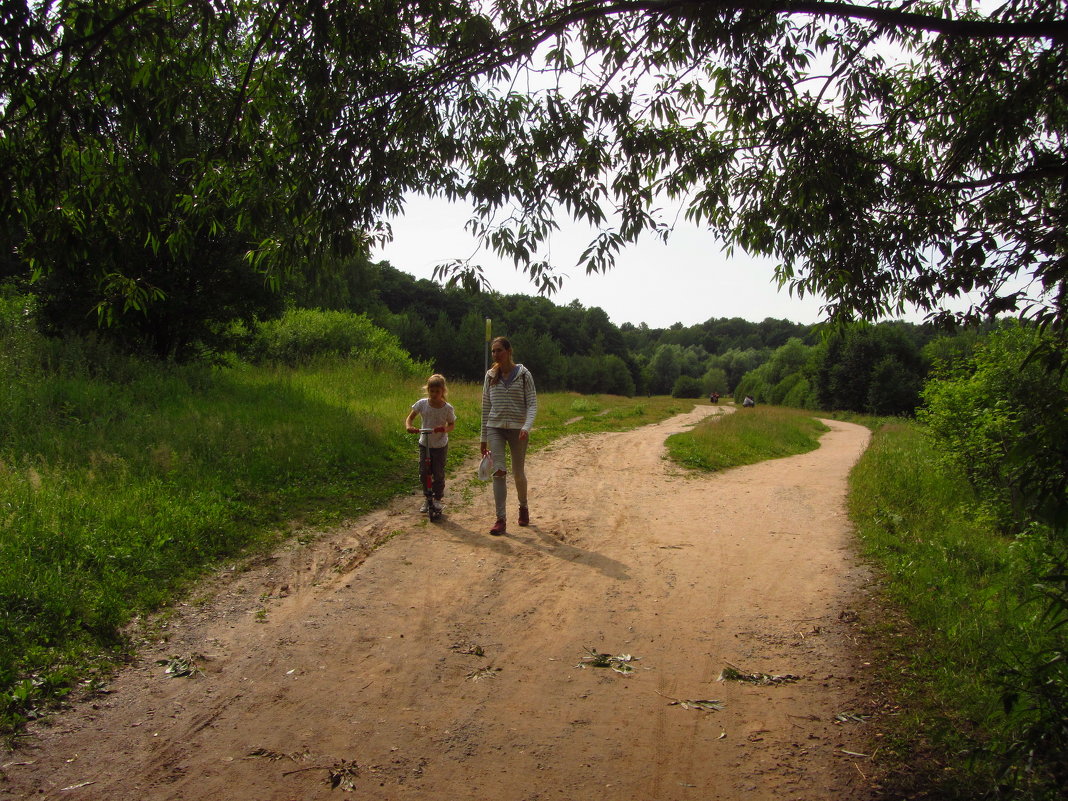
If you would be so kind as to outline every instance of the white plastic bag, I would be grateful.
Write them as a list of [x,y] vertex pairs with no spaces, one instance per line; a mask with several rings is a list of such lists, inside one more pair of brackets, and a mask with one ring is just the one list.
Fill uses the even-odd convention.
[[488,451],[483,455],[478,468],[478,478],[483,481],[489,481],[492,477],[494,471],[492,453]]

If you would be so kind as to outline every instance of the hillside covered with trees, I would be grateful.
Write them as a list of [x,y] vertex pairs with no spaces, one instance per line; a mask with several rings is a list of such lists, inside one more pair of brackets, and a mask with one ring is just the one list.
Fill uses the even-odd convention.
[[715,391],[722,395],[753,394],[757,401],[807,408],[838,409],[877,414],[910,414],[919,401],[919,390],[938,349],[953,351],[955,338],[932,326],[898,322],[878,324],[807,325],[769,318],[758,322],[735,318],[719,318],[688,326],[679,322],[663,330],[629,322],[616,326],[601,308],[576,302],[559,306],[544,296],[508,295],[418,280],[386,263],[354,258],[336,267],[330,285],[301,282],[288,298],[296,306],[363,314],[395,335],[414,357],[429,362],[446,375],[479,381],[484,365],[485,318],[492,320],[493,332],[514,338],[520,356],[546,388],[621,395],[668,394],[685,397],[704,397]]

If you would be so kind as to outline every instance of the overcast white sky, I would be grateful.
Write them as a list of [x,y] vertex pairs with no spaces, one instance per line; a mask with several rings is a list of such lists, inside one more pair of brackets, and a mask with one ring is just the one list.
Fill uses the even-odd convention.
[[[689,326],[714,318],[739,317],[756,323],[770,317],[809,325],[825,319],[822,309],[824,298],[816,296],[796,297],[775,284],[772,262],[737,253],[729,259],[713,234],[680,220],[667,245],[652,236],[620,253],[610,273],[588,276],[574,265],[595,234],[590,229],[565,224],[561,217],[561,230],[554,237],[550,260],[566,278],[561,289],[550,298],[561,306],[576,299],[586,307],[602,307],[615,324],[646,322],[652,328],[665,328],[677,322]],[[404,217],[391,221],[395,240],[372,254],[374,258],[388,260],[394,267],[417,277],[432,279],[434,267],[443,262],[471,257],[478,244],[463,228],[469,216],[468,207],[437,200],[411,196]],[[503,262],[488,252],[479,252],[473,261],[482,265],[493,289],[503,293],[537,294],[537,288],[509,262]],[[896,49],[882,40],[874,45],[885,59]],[[947,305],[952,309],[966,309],[972,302],[965,298]],[[923,322],[923,315],[915,311],[902,316],[910,322]]]
[[[652,237],[620,253],[615,268],[607,274],[588,276],[574,264],[592,236],[587,229],[563,226],[553,240],[553,261],[567,277],[560,291],[550,298],[561,306],[576,299],[586,307],[601,307],[615,324],[646,322],[652,328],[665,328],[679,321],[688,326],[713,318],[738,317],[757,323],[769,317],[807,324],[822,320],[823,298],[808,296],[802,299],[776,288],[771,262],[751,259],[743,254],[728,258],[712,234],[681,221],[667,245]],[[456,258],[468,258],[478,245],[463,228],[468,216],[466,207],[420,197],[410,199],[403,218],[392,220],[395,241],[373,253],[374,260],[387,260],[396,268],[420,278],[431,279],[435,265]],[[537,288],[509,262],[500,261],[485,251],[477,255],[494,289],[505,294],[537,294]],[[916,314],[904,317],[913,322],[922,322],[922,316]]]

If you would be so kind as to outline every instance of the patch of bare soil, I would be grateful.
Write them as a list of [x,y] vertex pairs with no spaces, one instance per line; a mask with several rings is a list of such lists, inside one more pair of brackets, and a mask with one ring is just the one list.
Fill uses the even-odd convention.
[[[517,527],[513,500],[507,536],[491,537],[492,502],[485,484],[461,501],[463,479],[453,479],[445,519],[431,527],[419,513],[415,495],[306,545],[293,547],[246,571],[224,571],[197,593],[205,602],[183,606],[168,624],[169,640],[151,645],[106,690],[33,730],[28,743],[4,757],[0,794],[19,798],[280,801],[338,798],[524,801],[607,796],[645,801],[866,799],[870,795],[867,732],[858,715],[867,669],[854,641],[855,609],[870,578],[856,554],[844,506],[847,473],[869,441],[865,428],[833,421],[818,451],[707,476],[688,475],[664,459],[664,438],[718,409],[706,406],[634,432],[569,438],[529,457],[532,525]],[[191,656],[199,672],[176,678],[156,661]],[[724,667],[763,681],[719,680]]]

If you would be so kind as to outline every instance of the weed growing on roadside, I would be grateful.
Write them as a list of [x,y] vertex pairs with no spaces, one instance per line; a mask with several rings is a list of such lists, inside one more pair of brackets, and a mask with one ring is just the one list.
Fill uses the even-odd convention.
[[877,647],[888,653],[886,682],[893,687],[899,714],[883,719],[887,745],[885,762],[903,795],[916,786],[936,787],[947,798],[970,798],[1000,786],[999,797],[1022,799],[1057,798],[1059,783],[1036,753],[1016,749],[1023,732],[1034,726],[1038,707],[1007,709],[1003,702],[1006,675],[1018,666],[1032,664],[1039,653],[1064,652],[1064,632],[1051,631],[1042,618],[1044,607],[1031,587],[1043,561],[1042,537],[1006,536],[997,532],[963,476],[950,470],[915,423],[895,422],[881,428],[851,476],[850,510],[867,552],[883,572],[887,604],[903,611],[900,620],[888,615],[884,628],[872,634]]

